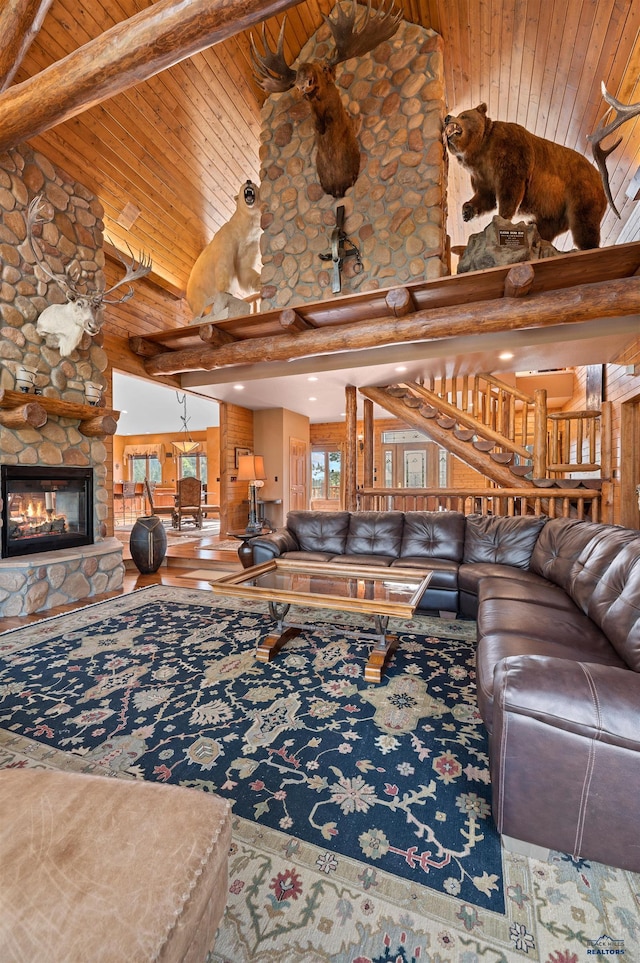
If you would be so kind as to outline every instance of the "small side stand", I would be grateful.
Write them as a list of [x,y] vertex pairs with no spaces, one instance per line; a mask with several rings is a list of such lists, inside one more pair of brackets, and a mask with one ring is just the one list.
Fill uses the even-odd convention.
[[[363,268],[361,256],[359,249],[350,239],[344,231],[345,208],[341,204],[336,211],[336,225],[331,232],[331,251],[320,255],[321,260],[333,262],[333,271],[332,292],[336,294],[341,292],[341,272],[344,260],[351,257],[356,258],[354,272],[359,274]],[[348,251],[344,245],[349,245]]]

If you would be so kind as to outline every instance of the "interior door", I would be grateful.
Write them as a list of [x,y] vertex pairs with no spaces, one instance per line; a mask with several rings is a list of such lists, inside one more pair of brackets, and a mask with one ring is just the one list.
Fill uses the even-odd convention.
[[306,442],[299,439],[289,438],[289,510],[304,510],[308,508],[307,474],[307,467],[308,451]]

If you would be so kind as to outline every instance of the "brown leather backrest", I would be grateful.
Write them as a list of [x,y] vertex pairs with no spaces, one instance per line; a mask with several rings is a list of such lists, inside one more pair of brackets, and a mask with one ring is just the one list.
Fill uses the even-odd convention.
[[538,538],[531,559],[530,570],[559,586],[568,592],[571,574],[576,560],[589,542],[606,531],[608,526],[576,519],[557,518],[547,521]]
[[596,584],[588,601],[587,614],[605,633],[618,654],[635,672],[640,672],[640,534],[616,553],[606,571]]
[[595,590],[620,552],[630,543],[637,542],[639,537],[637,532],[617,526],[602,526],[602,531],[589,541],[576,560],[572,568],[567,591],[575,603],[585,614],[589,614],[589,606]]
[[293,534],[301,551],[316,552],[329,552],[333,554],[345,554],[345,549],[350,517],[350,512],[330,512],[292,511],[288,513],[286,526]]
[[390,511],[378,512],[359,512],[351,514],[346,546],[346,555],[383,555],[395,558],[399,557],[402,538],[404,513],[397,511]]
[[465,533],[465,516],[459,512],[431,512],[409,511],[404,513],[404,522],[401,549],[401,557],[413,557],[447,559],[459,563],[463,557]]
[[496,516],[486,516],[475,514],[466,517],[464,556],[464,563],[489,563],[509,565],[528,570],[533,551],[539,535],[546,521],[545,516],[524,516],[518,517]]

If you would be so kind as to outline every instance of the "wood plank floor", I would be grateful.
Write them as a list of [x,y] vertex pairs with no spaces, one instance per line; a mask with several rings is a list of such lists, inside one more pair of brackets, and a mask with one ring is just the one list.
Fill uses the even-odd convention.
[[0,618],[0,632],[22,627],[49,617],[76,610],[96,602],[130,593],[141,587],[157,584],[171,585],[185,588],[209,590],[209,582],[202,579],[189,577],[189,571],[200,572],[204,569],[230,571],[241,570],[237,552],[218,548],[219,539],[217,535],[205,536],[198,540],[172,540],[167,548],[166,561],[155,574],[141,575],[131,561],[131,557],[126,537],[122,539],[124,544],[123,557],[126,568],[123,586],[119,591],[97,595],[69,604],[26,616]]

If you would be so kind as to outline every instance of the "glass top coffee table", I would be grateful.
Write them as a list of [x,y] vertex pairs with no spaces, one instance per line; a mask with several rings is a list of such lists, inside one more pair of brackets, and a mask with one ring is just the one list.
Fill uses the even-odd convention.
[[398,643],[397,636],[387,635],[389,617],[412,618],[432,574],[410,569],[378,567],[365,568],[333,563],[305,563],[300,561],[277,558],[210,583],[214,594],[251,599],[262,599],[267,602],[270,614],[276,623],[276,631],[258,644],[255,657],[262,662],[269,662],[291,638],[297,637],[306,626],[285,620],[291,606],[295,604],[372,615],[375,629],[372,633],[353,631],[355,637],[373,638],[374,642],[364,673],[366,682],[380,682],[387,662]]

